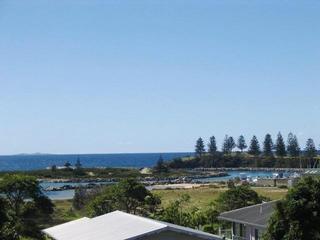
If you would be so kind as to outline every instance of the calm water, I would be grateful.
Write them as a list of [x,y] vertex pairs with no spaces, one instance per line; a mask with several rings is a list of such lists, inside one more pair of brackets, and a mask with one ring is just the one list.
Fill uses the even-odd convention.
[[0,156],[0,171],[28,170],[45,169],[45,168],[53,165],[62,166],[68,161],[72,164],[76,163],[78,157],[80,158],[81,164],[85,167],[147,167],[154,166],[158,159],[161,154],[164,160],[170,160],[174,158],[192,155],[192,153],[134,153],[130,154],[82,154],[78,155],[74,154],[62,155],[20,155],[4,156]]
[[[249,177],[253,177],[251,178],[258,177],[272,177],[273,172],[263,171],[228,171],[229,176],[223,177],[219,177],[209,178],[199,179],[199,181],[207,182],[211,182],[226,181],[240,176],[240,173],[244,173]],[[70,199],[72,199],[74,195],[74,190],[66,190],[64,191],[50,192],[46,192],[46,195],[53,200]],[[88,183],[42,183],[40,184],[44,187],[52,186],[59,187],[65,185],[71,185],[75,186],[80,185],[85,185]]]
[[244,173],[247,177],[255,178],[258,177],[263,178],[272,177],[273,172],[269,171],[228,171],[229,176],[221,177],[207,178],[199,179],[199,181],[208,182],[225,181],[230,180],[228,179],[233,179],[236,177],[240,177],[240,173]]
[[[71,189],[73,190],[54,191],[46,191],[45,193],[49,198],[53,200],[57,200],[72,199],[74,195],[75,191],[75,190]],[[45,189],[49,187],[63,187],[64,185],[77,186],[87,186],[85,185],[92,183],[86,182],[77,183],[73,182],[65,182],[61,183],[51,182],[43,182],[39,184]],[[100,184],[106,185],[110,184],[114,184],[114,182],[100,182],[96,184]]]

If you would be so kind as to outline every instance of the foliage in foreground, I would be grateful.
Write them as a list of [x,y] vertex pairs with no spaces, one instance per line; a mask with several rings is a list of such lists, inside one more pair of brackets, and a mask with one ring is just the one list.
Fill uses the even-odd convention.
[[[209,203],[201,207],[190,207],[190,195],[183,194],[177,197],[164,206],[161,206],[161,201],[159,197],[146,189],[143,185],[132,179],[126,179],[115,185],[109,186],[94,192],[82,189],[78,191],[73,200],[73,205],[78,207],[78,209],[87,209],[90,216],[98,216],[116,210],[121,210],[126,212],[140,215],[175,224],[202,230],[213,233],[217,233],[220,224],[217,217],[221,211],[229,210],[254,204],[259,203],[264,199],[248,186],[238,186],[230,185],[229,189],[220,195],[216,201],[214,201],[214,195]],[[83,203],[80,201],[86,199]]]
[[93,199],[89,201],[88,206],[89,211],[91,216],[96,216],[100,215],[116,210],[121,210],[129,213],[145,215],[149,214],[154,211],[161,202],[159,198],[153,194],[148,190],[140,183],[133,179],[124,179],[117,184],[107,187],[99,194],[96,195]]
[[20,175],[16,175],[6,175],[0,183],[0,192],[4,197],[0,197],[0,239],[7,240],[15,240],[20,239],[23,237],[29,237],[35,239],[40,239],[43,238],[36,220],[48,217],[53,213],[53,205],[49,199],[45,196],[44,196],[36,179],[32,177]]
[[248,186],[243,185],[239,186],[230,185],[230,188],[219,196],[217,200],[210,203],[204,208],[193,207],[190,209],[186,208],[186,206],[190,200],[190,196],[185,194],[180,196],[179,198],[169,203],[167,207],[163,208],[158,212],[156,213],[155,218],[163,221],[173,223],[179,225],[203,230],[212,233],[218,233],[218,228],[220,223],[217,218],[219,213],[239,208],[248,206],[262,202],[262,200],[266,200],[266,198],[260,196],[253,190]]
[[267,231],[264,237],[265,240],[303,240],[307,239],[314,240],[320,240],[320,234],[320,179],[308,177],[302,180],[293,188],[289,192],[285,199],[277,204],[275,213],[270,219]]
[[222,193],[216,201],[216,207],[219,212],[229,211],[232,210],[244,207],[261,203],[264,200],[270,200],[258,195],[258,193],[251,189],[248,185],[234,186],[231,185],[228,191]]

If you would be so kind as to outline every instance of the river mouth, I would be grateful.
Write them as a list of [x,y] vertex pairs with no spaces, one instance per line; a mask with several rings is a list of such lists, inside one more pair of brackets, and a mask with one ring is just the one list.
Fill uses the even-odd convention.
[[[108,185],[113,184],[116,182],[106,181],[101,181],[93,182],[95,181],[85,182],[47,182],[45,181],[40,183],[43,189],[45,189],[44,193],[52,200],[63,200],[72,199],[74,195],[75,191],[74,189],[81,186],[90,188],[91,187],[105,186]],[[253,171],[245,170],[247,171],[235,170],[227,171],[228,176],[218,176],[205,178],[201,178],[195,179],[191,182],[189,182],[187,188],[191,184],[201,184],[219,182],[225,182],[231,179],[240,178],[244,176],[250,179],[260,178],[267,179],[272,179],[277,172],[275,171],[261,171],[257,170]],[[165,189],[168,183],[165,182],[161,183],[157,184],[161,188]],[[145,183],[148,186],[153,185],[151,184]],[[148,187],[149,190],[152,190],[152,188]]]

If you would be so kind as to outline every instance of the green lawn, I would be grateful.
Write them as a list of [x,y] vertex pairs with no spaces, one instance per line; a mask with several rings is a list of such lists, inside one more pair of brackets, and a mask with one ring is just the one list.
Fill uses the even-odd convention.
[[[195,206],[199,208],[207,206],[211,202],[215,200],[221,192],[227,191],[227,188],[218,188],[202,187],[200,188],[189,189],[179,190],[158,190],[152,191],[157,194],[161,197],[163,206],[166,206],[169,202],[174,200],[183,194],[189,194],[191,198],[189,205],[189,207]],[[255,187],[254,190],[259,194],[267,197],[273,200],[280,199],[284,197],[287,193],[287,189],[281,189],[274,187],[268,187],[270,188],[262,187]]]

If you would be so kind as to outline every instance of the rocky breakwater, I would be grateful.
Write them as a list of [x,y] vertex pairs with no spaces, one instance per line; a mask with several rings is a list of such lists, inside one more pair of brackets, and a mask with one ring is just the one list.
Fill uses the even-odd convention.
[[[90,189],[104,186],[116,183],[120,180],[112,178],[108,179],[92,178],[94,179],[46,179],[39,179],[40,183],[44,191],[58,191],[75,190],[76,188],[83,187]],[[173,177],[155,177],[149,176],[151,177],[138,178],[137,180],[147,186],[158,185],[176,184],[193,183],[200,183],[200,181],[196,181],[204,178],[221,177],[228,176],[228,172],[207,172],[197,173],[193,172],[185,176]],[[202,180],[201,183],[205,183]]]
[[192,174],[184,176],[176,177],[162,177],[164,178],[158,177],[145,177],[141,182],[148,186],[155,185],[175,184],[194,183],[205,183],[202,181],[196,181],[198,180],[206,178],[223,177],[228,176],[230,175],[226,172],[206,172],[204,173]]

